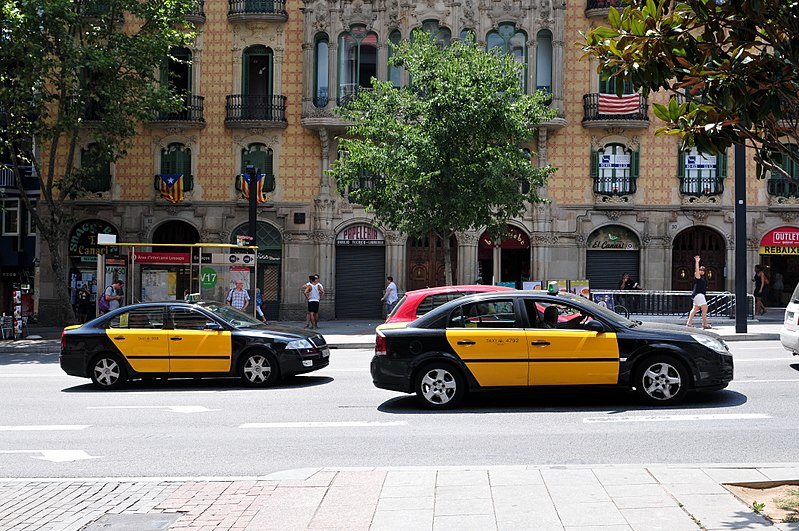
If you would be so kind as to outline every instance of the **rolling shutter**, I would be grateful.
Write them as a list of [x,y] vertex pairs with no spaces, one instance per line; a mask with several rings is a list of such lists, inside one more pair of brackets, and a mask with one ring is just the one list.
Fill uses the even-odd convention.
[[628,272],[633,280],[643,285],[639,272],[640,251],[636,250],[632,251],[586,251],[586,277],[590,282],[589,286],[591,290],[600,289],[618,289],[619,283],[623,273]]
[[350,318],[381,319],[383,308],[383,304],[380,300],[384,292],[386,283],[385,274],[385,250],[384,246],[368,245],[344,245],[336,247],[336,255],[335,304],[336,318]]

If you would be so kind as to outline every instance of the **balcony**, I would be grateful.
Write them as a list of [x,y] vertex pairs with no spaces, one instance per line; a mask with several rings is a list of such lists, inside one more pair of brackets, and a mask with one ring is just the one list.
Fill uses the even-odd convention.
[[613,7],[619,10],[624,9],[620,0],[587,0],[586,4],[585,15],[588,18],[602,17],[605,18],[608,16],[609,8]]
[[[16,173],[11,165],[4,164],[0,166],[0,189],[7,194],[17,189],[17,180]],[[19,166],[21,174],[23,189],[27,191],[39,190],[40,186],[39,179],[34,174],[32,166]]]
[[721,195],[724,190],[724,179],[717,177],[683,177],[680,181],[680,185],[679,190],[681,195],[706,196],[714,196]]
[[206,18],[204,11],[204,0],[195,0],[194,6],[186,13],[184,17],[186,20],[195,24],[200,24],[205,22]]
[[264,21],[283,22],[288,19],[285,0],[228,0],[229,8],[227,17],[230,22]]
[[287,128],[286,113],[286,97],[281,95],[262,96],[258,95],[228,95],[226,99],[226,114],[225,123],[228,128]]
[[205,127],[204,112],[204,98],[200,96],[185,95],[183,98],[183,104],[182,109],[174,112],[160,112],[154,120],[147,124],[151,127],[192,129],[200,129]]
[[83,190],[90,193],[97,194],[107,192],[111,190],[112,178],[110,174],[96,174],[94,175],[85,175],[81,180],[80,185]]
[[632,177],[619,176],[617,177],[595,177],[593,180],[593,193],[608,196],[622,196],[634,194],[637,189],[637,179]]
[[609,128],[644,129],[649,127],[649,119],[647,113],[648,106],[647,99],[639,94],[631,94],[625,95],[620,98],[614,95],[596,93],[584,94],[584,110],[583,127],[590,128]]
[[799,198],[799,184],[796,183],[785,178],[769,178],[767,181],[767,192],[769,196],[784,198],[791,198],[795,199]]

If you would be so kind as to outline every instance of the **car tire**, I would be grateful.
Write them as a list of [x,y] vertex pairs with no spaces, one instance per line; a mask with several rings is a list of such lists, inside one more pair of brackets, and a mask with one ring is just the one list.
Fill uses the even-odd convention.
[[463,399],[467,393],[466,383],[461,371],[451,363],[440,361],[425,364],[417,373],[414,383],[414,387],[418,400],[426,407],[432,409],[450,409],[456,407]]
[[89,366],[90,377],[94,385],[98,388],[104,390],[112,390],[121,388],[126,385],[128,377],[126,368],[123,362],[119,356],[112,354],[101,354],[93,358]]
[[654,355],[646,357],[635,367],[633,384],[640,398],[645,404],[664,406],[671,406],[679,403],[684,399],[689,387],[689,375],[683,363],[671,356],[665,355]]
[[278,379],[278,365],[276,359],[271,354],[261,351],[253,351],[245,354],[242,359],[239,365],[239,375],[247,386],[254,387],[268,387],[273,385]]

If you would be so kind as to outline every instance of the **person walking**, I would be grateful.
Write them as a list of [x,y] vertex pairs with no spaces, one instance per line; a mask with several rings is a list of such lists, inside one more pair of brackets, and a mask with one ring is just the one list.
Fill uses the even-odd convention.
[[236,309],[245,312],[249,304],[250,298],[249,294],[244,288],[244,281],[240,279],[235,281],[235,287],[229,291],[227,298],[227,303]]
[[119,279],[115,279],[112,283],[112,285],[107,287],[104,292],[103,296],[108,305],[108,311],[112,311],[124,305],[124,282]]
[[702,323],[704,329],[708,329],[712,328],[709,324],[707,318],[707,313],[708,309],[706,297],[707,283],[706,274],[706,270],[704,266],[700,266],[700,256],[694,256],[695,262],[693,288],[692,292],[693,306],[689,314],[687,322],[687,326],[692,327],[693,319],[697,312],[701,310]]
[[255,302],[256,306],[255,307],[258,318],[263,322],[268,324],[265,318],[265,316],[262,308],[263,302],[262,294],[260,288],[256,288],[255,293]]
[[396,285],[393,280],[393,276],[388,276],[387,279],[388,283],[385,289],[384,295],[381,299],[385,304],[385,315],[387,316],[390,314],[398,300],[398,290]]
[[78,322],[82,324],[86,322],[91,304],[91,291],[89,283],[87,281],[78,292],[76,296],[77,302],[77,316]]
[[755,265],[755,274],[752,280],[755,284],[754,294],[755,302],[755,315],[762,315],[766,313],[766,310],[764,302],[768,294],[769,280],[761,265]]
[[305,285],[304,294],[307,300],[307,322],[304,328],[318,329],[318,317],[320,301],[324,294],[324,289],[319,280],[319,275],[309,275],[309,282]]

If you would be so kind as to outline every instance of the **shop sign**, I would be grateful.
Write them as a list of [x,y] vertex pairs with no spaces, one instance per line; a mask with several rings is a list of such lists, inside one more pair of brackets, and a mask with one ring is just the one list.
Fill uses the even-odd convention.
[[780,227],[769,232],[761,238],[759,253],[767,255],[799,255],[799,229],[792,227]]
[[114,246],[98,245],[97,240],[97,234],[109,234],[118,235],[116,230],[113,226],[106,222],[101,220],[87,220],[78,224],[69,235],[68,246],[69,255],[77,257],[82,256],[95,256],[101,254],[118,254],[118,248]]
[[213,289],[216,285],[219,278],[217,271],[211,267],[202,267],[200,274],[201,287],[204,289]]
[[190,253],[151,252],[143,252],[138,251],[131,253],[131,261],[143,264],[165,264],[190,263]]
[[384,245],[385,241],[383,235],[379,230],[372,226],[364,224],[359,224],[348,227],[339,232],[336,238],[336,245]]
[[627,251],[634,250],[639,250],[639,244],[637,236],[627,228],[619,226],[608,226],[597,230],[589,236],[587,243],[587,250],[623,250]]
[[[506,249],[526,249],[530,247],[530,241],[528,236],[525,232],[518,228],[513,226],[507,226],[507,233],[504,237],[501,244],[501,248]],[[489,248],[495,245],[488,232],[483,232],[479,241],[479,247],[484,248]]]

